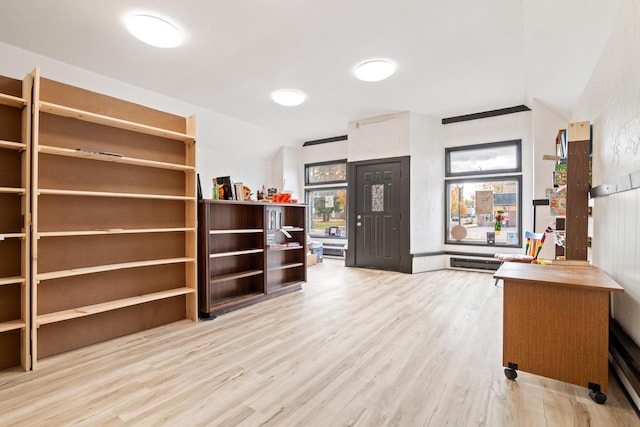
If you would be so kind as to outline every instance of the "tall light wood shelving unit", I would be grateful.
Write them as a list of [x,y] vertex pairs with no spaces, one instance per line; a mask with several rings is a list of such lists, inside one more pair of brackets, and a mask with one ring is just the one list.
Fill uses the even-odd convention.
[[21,365],[26,370],[31,368],[29,335],[30,329],[30,294],[29,253],[30,226],[29,222],[30,148],[30,116],[32,79],[29,74],[23,81],[0,76],[0,350],[0,369]]
[[37,68],[33,73],[33,93],[32,270],[33,278],[32,309],[34,321],[32,327],[33,367],[40,358],[185,318],[197,321],[195,125],[195,117],[185,118],[43,78]]

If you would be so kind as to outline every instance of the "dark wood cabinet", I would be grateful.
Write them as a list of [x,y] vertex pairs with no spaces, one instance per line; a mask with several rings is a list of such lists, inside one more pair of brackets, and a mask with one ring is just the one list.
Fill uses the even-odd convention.
[[268,298],[300,289],[302,283],[306,281],[305,232],[306,205],[278,204],[221,200],[201,200],[199,204],[199,310],[201,318],[214,318],[218,315]]

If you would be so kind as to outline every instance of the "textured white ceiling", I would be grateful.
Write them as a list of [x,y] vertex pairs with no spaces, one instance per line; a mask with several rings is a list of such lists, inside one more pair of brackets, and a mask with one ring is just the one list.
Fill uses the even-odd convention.
[[[605,44],[623,0],[321,0],[134,0],[0,0],[0,41],[273,130],[302,142],[345,134],[349,121],[400,111],[412,111],[441,118],[531,103],[532,96],[561,111],[570,112],[575,106]],[[144,45],[125,31],[124,16],[135,12],[155,14],[172,22],[186,34],[184,46],[168,50]],[[381,83],[364,83],[353,78],[353,68],[361,61],[377,57],[392,59],[399,66],[395,75]],[[300,107],[288,108],[273,104],[268,94],[277,88],[295,88],[308,94],[308,101]]]

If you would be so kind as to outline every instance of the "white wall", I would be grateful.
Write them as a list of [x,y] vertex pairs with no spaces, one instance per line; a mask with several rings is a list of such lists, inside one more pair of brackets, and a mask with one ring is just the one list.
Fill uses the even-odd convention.
[[272,168],[271,162],[281,146],[297,146],[296,142],[272,131],[208,110],[125,83],[24,50],[0,42],[0,57],[4,58],[0,66],[0,74],[10,77],[21,79],[38,65],[41,69],[41,73],[45,77],[164,111],[184,116],[197,115],[197,142],[196,146],[197,170],[200,175],[204,197],[212,197],[212,177],[230,175],[233,180],[241,181],[255,191],[263,185],[271,185]]
[[443,126],[440,119],[411,112],[410,119],[411,188],[411,206],[410,210],[411,226],[411,241],[410,246],[412,254],[424,254],[428,255],[413,257],[413,273],[440,269],[444,268],[445,256],[433,254],[443,251],[444,237],[444,151]]
[[410,155],[410,112],[399,113],[355,121],[348,124],[348,162],[406,156]]
[[[531,111],[516,113],[488,118],[448,124],[443,126],[444,140],[445,147],[450,147],[495,142],[518,139],[522,139],[522,226],[524,231],[532,228],[533,170],[533,115]],[[467,246],[451,244],[444,244],[445,250],[454,251],[473,252],[483,254],[492,254],[496,252],[496,248],[491,246]],[[511,252],[520,253],[523,249],[500,248],[500,252]]]
[[338,160],[348,159],[348,140],[345,140],[328,143],[305,146],[302,150],[302,166],[304,169],[304,164],[315,163]]
[[277,188],[281,191],[286,191],[291,192],[292,198],[304,203],[303,176],[300,172],[302,160],[302,148],[281,147],[278,153],[273,160],[273,187]]
[[533,113],[533,169],[535,172],[533,178],[533,199],[546,199],[546,189],[552,188],[552,175],[554,171],[556,162],[551,160],[543,160],[543,155],[555,155],[555,142],[557,134],[560,129],[567,129],[570,119],[538,99],[534,99],[531,106]]
[[[621,176],[640,170],[640,77],[640,3],[636,0],[626,0],[615,28],[583,95],[571,121],[591,121],[593,125],[593,186],[614,181]],[[595,198],[594,206],[593,262],[616,280],[626,291],[622,294],[614,294],[612,315],[636,343],[640,345],[640,228],[637,223],[640,212],[640,190],[636,189],[607,197]]]
[[[562,114],[538,99],[534,99],[532,103],[533,117],[533,199],[547,199],[546,190],[552,187],[552,178],[556,162],[551,160],[543,160],[544,154],[555,155],[555,142],[557,134],[560,129],[567,129],[570,120]],[[536,222],[536,232],[542,232],[547,226],[556,227],[556,217],[552,215],[549,206],[541,206],[537,209]],[[539,255],[540,259],[553,259],[555,255],[555,247],[552,234],[548,234],[547,239]]]

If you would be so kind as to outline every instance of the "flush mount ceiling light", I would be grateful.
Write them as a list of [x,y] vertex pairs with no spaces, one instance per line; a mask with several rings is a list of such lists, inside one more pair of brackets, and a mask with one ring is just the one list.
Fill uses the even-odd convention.
[[175,26],[164,20],[150,15],[134,15],[127,18],[126,25],[130,33],[140,40],[155,47],[168,48],[177,47],[182,43],[183,39],[182,35]]
[[364,62],[358,65],[355,70],[355,76],[360,80],[368,82],[375,82],[383,80],[391,76],[395,71],[395,65],[389,61],[380,59],[377,59]]
[[286,106],[296,106],[302,104],[306,98],[305,94],[299,91],[290,89],[280,89],[282,90],[277,90],[271,93],[271,97],[273,101],[281,105]]

